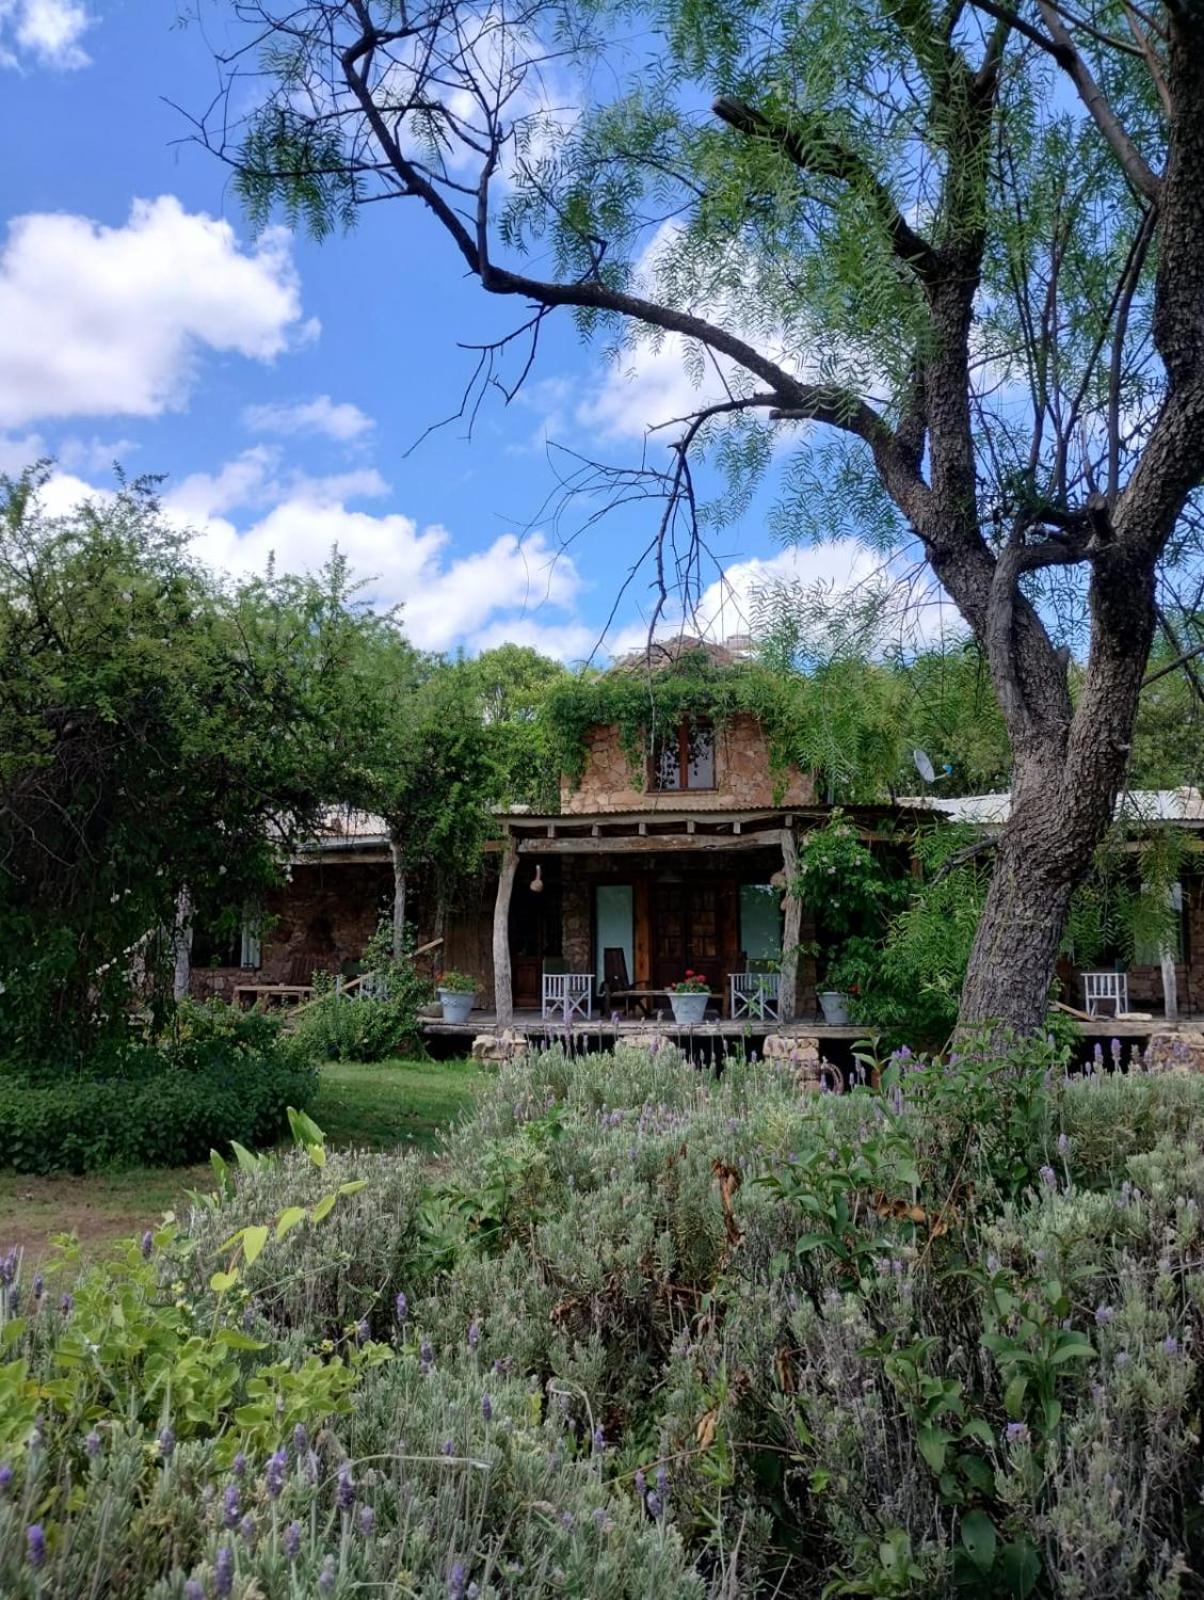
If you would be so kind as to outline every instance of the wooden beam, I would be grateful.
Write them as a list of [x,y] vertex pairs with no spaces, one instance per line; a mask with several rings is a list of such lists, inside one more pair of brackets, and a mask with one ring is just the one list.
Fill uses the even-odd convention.
[[495,1009],[499,1028],[509,1027],[513,1020],[513,997],[509,937],[509,914],[512,891],[518,864],[518,850],[513,834],[507,833],[501,859],[493,925],[493,955],[495,994]]
[[779,845],[782,830],[768,830],[758,834],[744,834],[738,837],[727,835],[646,835],[603,837],[582,836],[574,837],[560,837],[553,840],[520,838],[517,847],[523,854],[577,854],[588,855],[673,853],[686,851],[705,852],[744,851],[772,848]]
[[781,848],[787,887],[784,905],[783,949],[781,977],[779,1015],[783,1022],[792,1021],[796,1015],[798,966],[802,908],[800,901],[793,892],[798,867],[796,842],[792,826],[780,830]]

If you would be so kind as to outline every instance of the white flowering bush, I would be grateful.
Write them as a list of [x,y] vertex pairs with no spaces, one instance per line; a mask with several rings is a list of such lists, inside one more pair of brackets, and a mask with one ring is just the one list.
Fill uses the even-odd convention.
[[1113,1071],[1107,1057],[1072,1079],[1052,1047],[1009,1056],[861,1064],[881,1089],[801,1097],[787,1070],[749,1058],[712,1078],[669,1049],[571,1058],[557,1049],[503,1067],[433,1167],[410,1155],[302,1152],[238,1175],[230,1191],[64,1291],[0,1257],[5,1327],[0,1377],[0,1594],[148,1595],[160,1600],[294,1600],[295,1595],[721,1597],[762,1595],[1168,1597],[1196,1595],[1201,1561],[1200,1353],[1204,1339],[1204,1080]]

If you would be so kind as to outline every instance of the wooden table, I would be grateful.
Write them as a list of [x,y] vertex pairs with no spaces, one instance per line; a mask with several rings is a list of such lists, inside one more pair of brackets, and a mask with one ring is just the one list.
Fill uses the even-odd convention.
[[253,1009],[261,999],[282,1004],[298,1005],[313,995],[313,985],[261,985],[249,984],[235,986],[233,993],[234,1003],[239,1006],[244,1006],[244,996],[251,996],[250,1008]]

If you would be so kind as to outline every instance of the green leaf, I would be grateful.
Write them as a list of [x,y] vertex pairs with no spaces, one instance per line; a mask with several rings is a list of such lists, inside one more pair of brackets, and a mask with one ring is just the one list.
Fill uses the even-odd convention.
[[984,1573],[990,1570],[995,1560],[997,1541],[996,1530],[989,1517],[982,1510],[973,1510],[962,1518],[960,1529],[961,1542],[977,1568]]
[[993,1469],[982,1457],[970,1454],[962,1454],[956,1459],[963,1476],[973,1489],[982,1494],[990,1495],[995,1492],[995,1477]]
[[311,1213],[312,1220],[316,1223],[320,1222],[329,1214],[336,1202],[337,1197],[336,1193],[329,1193],[321,1198],[313,1207]]
[[340,1185],[337,1191],[339,1195],[349,1196],[359,1192],[367,1186],[367,1180],[351,1180]]
[[975,1438],[989,1447],[994,1446],[995,1438],[989,1424],[982,1417],[975,1417],[968,1420],[962,1429],[961,1438],[965,1440]]
[[999,1568],[1006,1594],[1013,1600],[1026,1600],[1035,1587],[1040,1573],[1040,1559],[1031,1541],[1022,1539],[1004,1546],[999,1555]]
[[223,1328],[215,1335],[214,1343],[222,1348],[250,1351],[260,1350],[266,1348],[266,1344],[237,1329],[229,1328]]
[[280,1240],[294,1227],[304,1220],[307,1214],[306,1209],[301,1206],[291,1206],[281,1212],[277,1220],[275,1232],[276,1239]]
[[927,1426],[919,1429],[917,1439],[919,1449],[926,1462],[934,1472],[941,1472],[944,1466],[950,1435],[942,1429]]
[[1023,1420],[1024,1414],[1024,1402],[1028,1381],[1027,1377],[1019,1376],[1011,1380],[1006,1387],[1004,1395],[1004,1408],[1009,1419],[1016,1421]]
[[794,1248],[796,1256],[800,1256],[818,1248],[821,1248],[832,1243],[831,1236],[823,1233],[814,1232],[799,1236]]
[[237,1268],[233,1268],[229,1271],[220,1271],[213,1274],[210,1280],[210,1288],[217,1294],[225,1294],[236,1285],[239,1280],[239,1272]]
[[1063,1364],[1071,1359],[1094,1359],[1097,1353],[1093,1345],[1079,1336],[1069,1335],[1064,1342],[1059,1345],[1050,1358],[1050,1364],[1054,1366]]
[[269,1230],[267,1226],[261,1225],[249,1226],[243,1230],[243,1246],[245,1258],[248,1265],[253,1264],[262,1252],[268,1240]]

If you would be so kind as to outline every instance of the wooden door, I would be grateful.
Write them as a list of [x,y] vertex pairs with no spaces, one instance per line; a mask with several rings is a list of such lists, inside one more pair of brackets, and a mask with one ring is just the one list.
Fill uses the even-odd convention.
[[654,884],[652,894],[652,986],[660,989],[683,978],[688,969],[705,976],[716,996],[724,992],[724,920],[725,898],[722,885],[715,881]]

